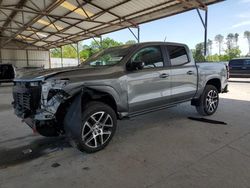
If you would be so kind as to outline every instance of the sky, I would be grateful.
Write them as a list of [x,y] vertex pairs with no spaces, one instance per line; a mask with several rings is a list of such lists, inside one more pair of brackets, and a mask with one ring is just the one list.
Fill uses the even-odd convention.
[[[204,28],[201,22],[196,10],[188,12],[154,21],[143,24],[140,25],[141,35],[141,42],[154,41],[163,41],[166,37],[166,41],[173,42],[178,42],[187,44],[191,49],[195,48],[195,45],[200,42],[204,41]],[[215,35],[222,34],[226,39],[227,33],[240,33],[238,46],[239,45],[243,55],[247,54],[248,50],[248,43],[246,38],[244,38],[244,31],[249,30],[250,32],[250,0],[226,0],[226,1],[209,6],[208,15],[208,39],[214,40]],[[136,40],[127,28],[119,31],[104,35],[103,38],[108,37],[112,38],[117,41],[123,42],[124,43],[129,40]],[[213,44],[213,49],[212,53],[218,53],[218,44],[214,41]],[[83,42],[83,44],[89,44],[92,40],[88,40]],[[203,11],[200,12],[204,15]]]

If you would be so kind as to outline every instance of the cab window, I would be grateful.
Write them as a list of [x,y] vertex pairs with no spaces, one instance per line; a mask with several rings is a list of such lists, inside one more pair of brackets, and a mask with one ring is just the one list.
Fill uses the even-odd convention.
[[131,60],[132,65],[133,63],[142,62],[143,64],[143,69],[155,68],[159,68],[164,66],[162,53],[161,50],[160,46],[154,46],[150,47],[146,47],[141,49],[135,54],[133,56]]
[[169,45],[167,48],[168,50],[170,61],[172,66],[179,66],[185,64],[189,62],[188,55],[185,48],[186,47],[180,46]]

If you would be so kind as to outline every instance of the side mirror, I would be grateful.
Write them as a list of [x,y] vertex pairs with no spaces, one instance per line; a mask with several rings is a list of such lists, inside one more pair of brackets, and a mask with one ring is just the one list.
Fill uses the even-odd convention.
[[140,61],[133,61],[135,62],[131,62],[131,66],[132,70],[142,70],[144,68],[145,64],[144,62]]

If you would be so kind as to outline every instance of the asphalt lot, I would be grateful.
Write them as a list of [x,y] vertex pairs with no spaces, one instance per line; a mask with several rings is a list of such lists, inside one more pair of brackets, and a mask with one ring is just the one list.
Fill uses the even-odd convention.
[[88,154],[82,153],[71,147],[65,138],[46,138],[33,134],[29,127],[24,124],[14,116],[10,105],[11,101],[11,87],[7,85],[0,86],[0,188],[21,187],[39,187],[43,188],[58,187],[62,188],[75,187],[137,187],[148,187],[152,188],[165,187],[205,187],[212,188],[249,187],[250,181],[250,80],[243,83],[237,79],[230,83],[229,93],[221,95],[220,105],[217,113],[208,118],[226,122],[228,125],[205,123],[191,120],[186,117],[199,117],[194,108],[187,103],[168,109],[141,116],[128,120],[120,121],[115,137],[106,149],[94,154]]

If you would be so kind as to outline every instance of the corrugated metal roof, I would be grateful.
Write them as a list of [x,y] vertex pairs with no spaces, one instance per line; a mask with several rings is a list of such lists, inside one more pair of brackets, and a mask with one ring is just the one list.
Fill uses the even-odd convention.
[[16,40],[25,43],[30,46],[36,46],[40,48],[48,49],[56,47],[86,39],[129,27],[136,27],[140,24],[161,18],[173,15],[197,8],[205,9],[208,5],[222,1],[223,0],[84,0],[45,0],[41,1],[33,0],[0,0],[0,30],[1,48],[7,46],[11,41]]

